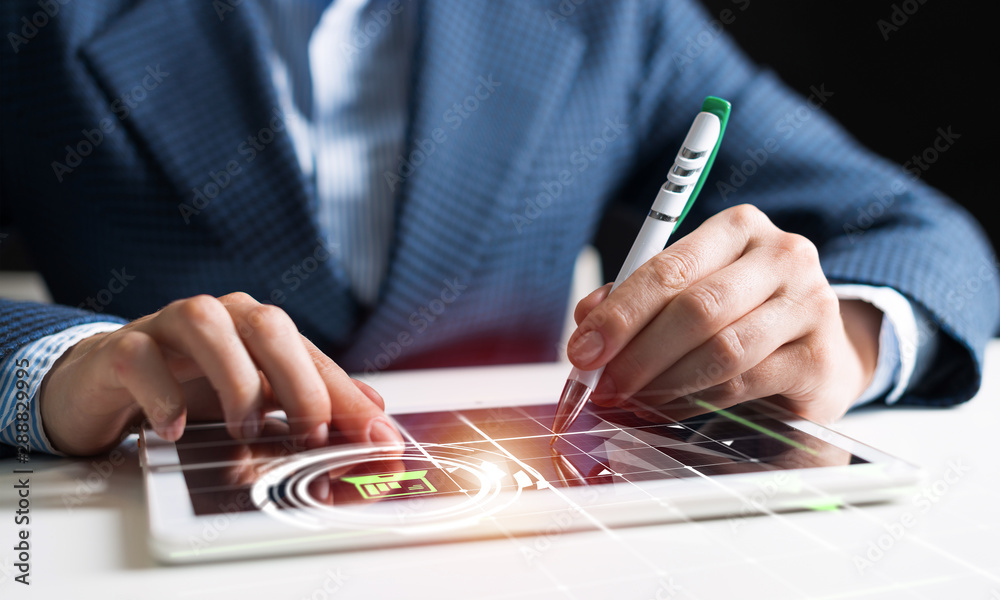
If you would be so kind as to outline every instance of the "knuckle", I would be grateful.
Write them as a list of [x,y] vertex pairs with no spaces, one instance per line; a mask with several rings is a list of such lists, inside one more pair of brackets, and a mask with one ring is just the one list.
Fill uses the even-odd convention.
[[742,230],[755,230],[765,223],[770,224],[770,222],[761,210],[755,206],[750,204],[741,204],[728,209],[728,217],[732,226]]
[[251,377],[230,375],[226,377],[224,385],[228,388],[221,396],[228,396],[234,401],[239,404],[254,401],[261,392],[263,388],[259,371],[255,376]]
[[722,386],[722,393],[726,396],[732,399],[746,398],[750,389],[750,384],[745,373],[741,373],[724,382]]
[[789,295],[788,300],[790,308],[815,324],[835,322],[839,323],[841,319],[840,314],[840,300],[833,289],[825,279],[802,287],[800,291]]
[[697,259],[688,251],[680,249],[673,249],[668,251],[661,252],[654,257],[650,263],[653,281],[657,288],[666,289],[683,289],[692,281],[697,270]]
[[626,333],[639,318],[638,310],[630,304],[625,302],[615,302],[611,306],[596,308],[588,317],[594,327],[590,329],[599,330],[611,338],[616,338]]
[[347,386],[348,384],[354,387],[352,381],[338,364],[324,354],[310,349],[309,353],[316,372],[318,373],[319,377],[315,390],[305,398],[305,402],[312,403],[320,409],[326,407],[336,399],[351,397],[350,390]]
[[689,289],[674,300],[678,305],[679,311],[699,329],[712,328],[718,329],[724,315],[725,307],[725,302],[717,290],[708,286],[697,286]]
[[353,401],[347,402],[340,398],[335,404],[332,400],[330,395],[325,388],[314,393],[295,399],[297,406],[296,412],[304,417],[308,416],[320,420],[329,420],[331,416],[336,417],[347,415],[357,417],[363,416],[366,404],[373,406],[372,404]]
[[817,286],[816,290],[814,291],[813,296],[816,300],[820,316],[824,319],[839,318],[840,312],[840,300],[831,286],[824,281],[822,285]]
[[747,349],[744,342],[740,337],[736,330],[730,327],[719,332],[714,339],[714,350],[713,355],[717,358],[724,370],[732,369],[742,364],[747,355]]
[[[342,373],[342,369],[332,360],[324,356],[320,359],[313,355],[313,360],[316,370],[324,382],[338,381],[340,376]],[[326,389],[324,386],[324,393]]]
[[296,331],[290,318],[283,310],[273,305],[261,304],[254,307],[248,311],[246,318],[248,324],[253,330],[257,330],[266,336],[274,338],[278,337],[282,337]]
[[251,295],[244,292],[240,291],[227,294],[219,298],[219,300],[228,303],[237,305],[256,304],[257,302]]
[[821,336],[812,336],[804,346],[805,358],[807,362],[807,371],[814,374],[814,378],[820,381],[826,381],[833,374],[834,368],[834,363],[831,349],[828,343],[823,343]]
[[819,263],[819,257],[818,250],[814,244],[807,238],[799,234],[791,233],[785,233],[782,236],[778,246],[779,251],[793,260],[794,262],[808,264]]
[[[320,365],[316,365],[315,371],[318,376],[305,377],[302,383],[304,387],[300,398],[295,400],[321,411],[325,408],[329,409],[330,396],[330,392],[327,386],[328,379],[326,373],[333,373],[329,369],[325,370]],[[350,381],[345,375],[343,380]]]
[[199,329],[208,327],[216,323],[224,316],[228,318],[228,313],[220,302],[214,297],[207,295],[199,295],[174,303],[175,309],[180,317],[186,322]]

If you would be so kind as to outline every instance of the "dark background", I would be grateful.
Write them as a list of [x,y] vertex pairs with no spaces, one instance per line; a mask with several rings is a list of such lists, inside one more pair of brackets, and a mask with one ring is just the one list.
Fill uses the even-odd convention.
[[[787,0],[737,0],[701,0],[715,18],[728,7],[737,17],[726,29],[752,58],[776,72],[792,88],[808,96],[810,86],[822,83],[834,94],[823,107],[869,148],[901,165],[933,143],[940,126],[962,136],[921,176],[924,181],[940,189],[967,208],[987,230],[995,249],[1000,247],[1000,203],[993,178],[1000,178],[1000,168],[993,164],[997,158],[996,100],[998,31],[995,4],[936,0],[871,0],[864,2],[809,2]],[[882,19],[890,24],[895,5],[908,20],[895,31],[881,32],[877,22]]]
[[[932,144],[939,128],[950,128],[962,137],[925,172],[922,178],[964,205],[988,231],[995,248],[1000,248],[1000,219],[996,215],[1000,204],[992,178],[1000,176],[1000,169],[990,166],[997,156],[995,148],[998,141],[993,91],[998,73],[996,11],[992,4],[935,0],[871,0],[864,2],[807,2],[785,0],[701,0],[716,18],[724,8],[732,9],[737,18],[725,28],[756,61],[776,71],[789,86],[807,95],[811,85],[823,84],[835,94],[823,107],[868,147],[900,164]],[[0,209],[0,232],[13,234],[0,242],[0,269],[28,268],[27,260],[18,251],[17,239]],[[879,20],[890,21],[895,6],[912,12],[904,24],[884,37],[877,24]]]

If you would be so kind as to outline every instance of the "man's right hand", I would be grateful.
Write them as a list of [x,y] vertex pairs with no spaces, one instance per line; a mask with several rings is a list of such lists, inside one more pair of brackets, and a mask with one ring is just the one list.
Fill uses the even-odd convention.
[[217,298],[205,295],[176,301],[154,314],[135,320],[115,332],[98,334],[77,343],[59,359],[43,381],[39,400],[46,435],[57,450],[73,455],[88,455],[108,450],[118,444],[124,431],[146,418],[161,437],[174,442],[182,435],[187,419],[224,419],[230,435],[240,440],[259,436],[264,412],[280,408],[286,412],[291,432],[312,448],[326,444],[331,424],[353,441],[397,443],[402,439],[385,416],[383,399],[367,385],[352,378],[299,332],[290,317],[277,306],[261,304],[245,293],[235,293]]

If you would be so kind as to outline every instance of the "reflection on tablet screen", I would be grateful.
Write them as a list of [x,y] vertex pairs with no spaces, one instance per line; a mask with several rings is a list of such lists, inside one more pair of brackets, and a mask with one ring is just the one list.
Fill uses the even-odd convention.
[[[499,489],[524,490],[605,484],[629,486],[636,482],[860,463],[866,460],[781,422],[776,416],[790,417],[769,403],[756,401],[674,423],[650,424],[622,411],[589,405],[570,430],[551,444],[554,405],[540,405],[393,415],[407,442],[405,452],[396,456],[372,453],[349,460],[330,461],[329,468],[314,462],[306,480],[277,483],[268,488],[270,499],[283,508],[285,496],[304,493],[308,505],[351,506],[362,512],[370,505],[408,499],[411,503],[429,497],[449,498],[458,506],[484,494],[485,476]],[[276,463],[289,461],[304,452],[287,434],[287,424],[269,418],[262,437],[251,444],[231,439],[222,424],[191,425],[176,446],[194,510],[197,515],[259,509],[249,500],[251,487]],[[331,434],[331,448],[348,447],[336,433]]]

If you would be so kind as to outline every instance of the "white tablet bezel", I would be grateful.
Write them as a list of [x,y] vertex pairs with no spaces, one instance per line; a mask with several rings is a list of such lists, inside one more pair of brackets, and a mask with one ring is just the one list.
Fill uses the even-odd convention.
[[[229,511],[213,515],[195,516],[182,472],[176,446],[147,429],[141,432],[141,458],[147,495],[151,550],[162,562],[179,563],[306,552],[379,547],[543,532],[557,514],[569,512],[577,517],[559,525],[564,530],[612,527],[828,507],[892,500],[914,491],[923,475],[917,467],[808,420],[771,415],[790,425],[869,461],[864,464],[636,482],[626,487],[615,484],[551,489],[551,493],[526,492],[502,512],[474,523],[463,522],[461,527],[417,527],[406,530],[372,530],[314,531],[295,527],[259,511]],[[526,397],[522,392],[503,397],[455,399],[454,394],[421,394],[417,385],[410,400],[402,402],[389,414],[552,403],[551,399]],[[468,377],[471,370],[439,370],[438,375]],[[433,377],[435,372],[424,372],[422,377]],[[434,498],[427,498],[428,507],[433,507]]]

